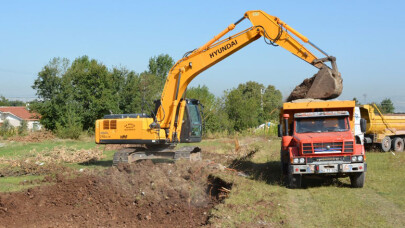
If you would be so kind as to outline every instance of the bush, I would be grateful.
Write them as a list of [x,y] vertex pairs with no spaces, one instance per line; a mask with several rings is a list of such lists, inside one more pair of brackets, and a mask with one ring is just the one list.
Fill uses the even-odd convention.
[[21,124],[18,128],[18,135],[22,136],[27,135],[28,131],[28,125],[27,121],[23,120],[21,123]]
[[66,126],[67,127],[62,126],[60,123],[56,123],[56,125],[55,134],[60,138],[67,139],[65,138],[74,139],[78,139],[82,133],[82,129],[83,129],[82,125],[79,123],[74,124]]
[[2,138],[6,138],[5,139],[9,137],[14,136],[16,133],[15,128],[10,124],[9,120],[6,119],[3,123],[0,128],[0,135],[4,137]]

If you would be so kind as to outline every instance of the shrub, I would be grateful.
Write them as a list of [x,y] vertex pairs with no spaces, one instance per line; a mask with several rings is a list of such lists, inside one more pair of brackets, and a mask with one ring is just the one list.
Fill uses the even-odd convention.
[[28,125],[27,121],[23,120],[21,123],[21,124],[18,128],[18,135],[22,136],[27,135],[28,131]]
[[65,138],[74,139],[78,139],[82,133],[82,129],[83,129],[82,125],[80,123],[76,123],[71,125],[63,126],[59,123],[56,123],[56,125],[55,134],[60,138],[67,139]]
[[0,135],[4,137],[5,138],[7,138],[15,135],[16,133],[15,128],[10,124],[9,120],[6,119],[0,127]]

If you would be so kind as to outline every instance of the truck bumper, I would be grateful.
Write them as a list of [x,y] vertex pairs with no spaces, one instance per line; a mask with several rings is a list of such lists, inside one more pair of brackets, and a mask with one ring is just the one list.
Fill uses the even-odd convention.
[[293,174],[333,174],[344,173],[365,172],[367,169],[367,164],[365,163],[330,163],[326,164],[316,164],[294,165],[290,165],[290,172]]

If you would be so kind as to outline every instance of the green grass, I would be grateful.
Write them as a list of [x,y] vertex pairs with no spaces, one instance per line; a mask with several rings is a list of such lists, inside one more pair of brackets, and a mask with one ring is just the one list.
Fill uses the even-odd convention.
[[54,148],[55,147],[73,147],[77,149],[90,149],[96,147],[96,144],[92,141],[87,140],[83,141],[75,140],[77,141],[69,140],[65,140],[55,139],[55,140],[40,142],[42,143],[29,143],[15,142],[11,142],[7,141],[3,147],[0,147],[0,157],[22,157],[29,153],[32,150],[41,151]]
[[32,187],[37,186],[40,184],[33,182],[32,184],[31,181],[39,181],[43,179],[45,177],[41,176],[21,176],[17,177],[1,177],[0,180],[0,192],[10,192],[19,191]]

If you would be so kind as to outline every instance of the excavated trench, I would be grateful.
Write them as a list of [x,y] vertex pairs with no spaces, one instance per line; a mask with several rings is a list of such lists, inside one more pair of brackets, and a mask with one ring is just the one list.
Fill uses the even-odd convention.
[[68,173],[47,176],[44,180],[45,184],[21,192],[7,193],[0,194],[0,227],[19,227],[23,226],[42,227],[72,227],[84,226],[121,227],[125,226],[132,227],[192,227],[209,225],[210,211],[214,206],[222,201],[229,195],[232,185],[212,175],[212,170],[203,162],[192,163],[180,162],[173,164],[164,163],[154,164],[150,161],[143,161],[135,164],[112,167],[100,172]]

